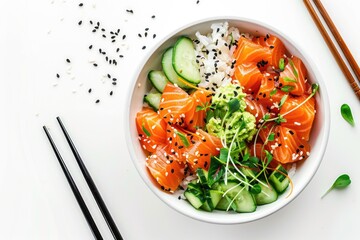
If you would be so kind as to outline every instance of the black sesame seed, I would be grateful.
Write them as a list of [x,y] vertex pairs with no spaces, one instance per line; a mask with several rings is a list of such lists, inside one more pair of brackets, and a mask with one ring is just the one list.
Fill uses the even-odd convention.
[[113,91],[110,91],[109,95],[112,96],[113,95]]
[[147,37],[148,33],[146,32],[145,31],[144,36]]
[[96,31],[96,29],[93,29],[92,32],[95,33]]
[[81,19],[78,23],[78,25],[81,25],[82,24],[82,20]]
[[139,32],[138,36],[141,38],[142,36]]
[[104,38],[106,38],[106,35],[104,34],[101,36]]
[[112,81],[117,81],[117,79],[115,78],[113,78]]
[[171,169],[171,173],[174,173],[174,169]]
[[127,9],[126,12],[133,14],[135,12],[133,10],[129,9]]
[[146,48],[146,46],[143,46],[142,49],[145,50]]
[[126,37],[126,35],[123,35],[122,37],[123,41]]
[[66,59],[67,64],[68,63],[71,63],[70,59]]
[[152,15],[151,18],[154,19],[155,17],[155,15]]
[[153,39],[156,38],[156,34],[153,34]]
[[93,66],[96,67],[99,65],[95,63],[94,62]]
[[95,102],[95,103],[99,103],[100,101],[98,98]]
[[145,31],[148,31],[149,29],[150,28],[145,28]]
[[60,76],[57,72],[56,77],[59,78],[60,78]]
[[200,0],[197,0],[196,4],[199,4]]
[[92,89],[90,87],[88,90],[88,93],[91,93],[92,91]]
[[92,49],[93,45],[91,45],[90,44],[89,49]]
[[119,52],[120,50],[120,48],[118,48],[117,47],[116,52]]
[[125,57],[123,55],[119,55],[120,59],[121,58]]
[[90,20],[89,22],[92,26],[93,23],[94,22]]
[[116,85],[118,83],[116,82],[112,82],[113,85]]
[[82,7],[83,5],[83,3],[81,3],[80,2],[79,7]]

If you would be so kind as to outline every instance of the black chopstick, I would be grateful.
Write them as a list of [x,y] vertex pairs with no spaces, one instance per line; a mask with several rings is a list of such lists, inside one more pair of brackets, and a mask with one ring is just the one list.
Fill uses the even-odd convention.
[[82,197],[71,175],[56,146],[51,136],[46,127],[47,126],[43,126],[43,128],[53,149],[55,154],[64,173],[76,199],[83,213],[90,228],[95,239],[99,240],[103,239],[100,232],[99,231]]
[[75,146],[60,118],[61,117],[57,117],[57,120],[63,132],[77,162],[88,185],[95,199],[97,204],[100,209],[102,214],[105,219],[107,224],[110,229],[113,236],[115,240],[121,240],[123,239],[117,227],[100,194],[91,176],[82,160],[82,159]]

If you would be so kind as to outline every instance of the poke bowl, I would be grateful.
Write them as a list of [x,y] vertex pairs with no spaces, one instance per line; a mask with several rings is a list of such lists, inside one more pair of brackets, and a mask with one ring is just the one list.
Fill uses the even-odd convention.
[[201,221],[219,224],[233,224],[249,222],[265,217],[281,209],[297,197],[309,183],[319,167],[327,145],[330,124],[329,103],[325,85],[308,54],[299,48],[289,37],[272,27],[253,20],[236,17],[217,17],[191,23],[173,32],[157,44],[140,64],[132,82],[125,113],[125,129],[130,156],[143,181],[165,203],[182,214]]

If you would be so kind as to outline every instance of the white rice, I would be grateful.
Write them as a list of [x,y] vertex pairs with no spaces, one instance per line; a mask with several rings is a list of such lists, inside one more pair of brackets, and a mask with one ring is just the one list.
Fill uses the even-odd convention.
[[199,86],[210,90],[215,91],[217,87],[230,83],[232,79],[231,77],[234,72],[235,59],[232,57],[237,43],[241,35],[248,37],[250,36],[241,34],[237,28],[231,27],[229,28],[228,22],[224,22],[222,23],[215,23],[211,25],[212,32],[203,35],[199,32],[196,32],[195,47],[198,62],[200,66],[201,82]]

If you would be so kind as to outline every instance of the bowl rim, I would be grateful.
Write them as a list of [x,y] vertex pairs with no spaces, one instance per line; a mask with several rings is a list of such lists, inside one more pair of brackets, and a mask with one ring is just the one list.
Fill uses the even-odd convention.
[[316,80],[320,86],[321,101],[323,105],[322,109],[325,121],[322,124],[322,138],[323,140],[320,144],[317,163],[313,168],[311,173],[308,178],[303,181],[303,185],[298,192],[292,193],[288,200],[268,211],[247,217],[242,213],[235,213],[240,217],[222,218],[216,218],[205,214],[201,214],[195,209],[191,209],[194,211],[185,211],[171,202],[165,199],[164,194],[168,194],[158,190],[151,181],[145,181],[149,177],[145,172],[138,168],[138,166],[135,162],[136,156],[133,144],[132,142],[127,140],[127,147],[132,161],[136,169],[143,181],[153,193],[167,205],[178,212],[193,219],[209,223],[218,224],[240,224],[255,221],[271,215],[283,208],[293,201],[306,187],[311,182],[322,162],[328,142],[331,122],[330,115],[330,107],[327,89],[322,77],[317,67],[308,53],[295,42],[286,34],[275,27],[261,21],[254,19],[235,16],[217,16],[213,17],[210,17],[198,19],[181,26],[163,37],[151,49],[137,66],[131,79],[131,83],[127,92],[126,100],[124,128],[126,139],[131,139],[130,119],[129,114],[131,110],[131,104],[132,96],[138,82],[137,80],[144,66],[149,59],[156,51],[163,44],[169,39],[175,35],[193,26],[201,24],[209,23],[209,27],[213,22],[237,21],[254,25],[256,25],[269,30],[277,34],[280,38],[284,39],[298,51],[299,51],[308,64],[307,68],[310,68]]

